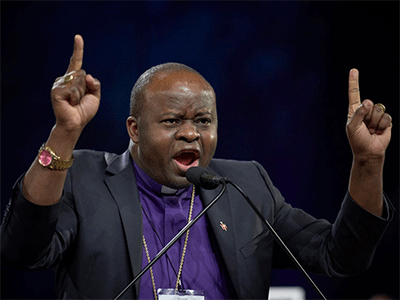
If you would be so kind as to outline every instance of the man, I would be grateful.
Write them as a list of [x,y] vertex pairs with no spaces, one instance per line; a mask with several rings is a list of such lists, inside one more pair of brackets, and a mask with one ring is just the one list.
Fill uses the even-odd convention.
[[[347,133],[353,153],[353,161],[348,192],[334,224],[316,219],[286,203],[261,166],[255,162],[243,162],[212,159],[217,143],[217,118],[215,94],[210,84],[194,70],[181,64],[165,64],[151,68],[139,78],[132,91],[131,114],[127,121],[127,130],[132,142],[130,148],[123,155],[83,150],[73,152],[76,142],[85,126],[97,112],[100,101],[100,82],[82,70],[83,40],[78,34],[75,38],[74,50],[66,75],[56,79],[51,94],[56,121],[48,139],[28,171],[16,184],[2,227],[2,257],[4,261],[30,269],[54,267],[56,271],[56,290],[60,298],[114,298],[167,242],[217,194],[218,190],[207,191],[190,185],[185,176],[187,170],[193,166],[207,167],[209,172],[230,178],[244,189],[307,270],[331,276],[343,276],[360,273],[368,268],[377,245],[393,214],[390,204],[383,195],[382,175],[385,152],[391,137],[391,117],[384,110],[384,106],[368,100],[361,102],[358,85],[358,70],[350,70]],[[271,267],[293,267],[290,261],[276,245],[271,235],[236,191],[230,187],[215,206],[148,272],[123,298],[158,299],[158,288],[203,290],[207,299],[264,299],[268,297]]]

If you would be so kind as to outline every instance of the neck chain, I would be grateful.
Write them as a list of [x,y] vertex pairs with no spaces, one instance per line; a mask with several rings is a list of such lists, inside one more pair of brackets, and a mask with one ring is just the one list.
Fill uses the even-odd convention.
[[[181,259],[175,287],[175,291],[176,293],[180,284],[180,279],[182,272],[185,255],[186,251],[189,234],[189,230],[187,230],[184,243]],[[188,224],[191,220],[194,201],[195,195],[195,186],[193,185],[191,200],[189,211],[188,220]],[[152,284],[154,296],[154,299],[157,300],[157,295],[156,288],[153,271],[151,266],[150,271],[150,273]],[[143,244],[145,249],[146,255],[149,264],[151,262],[149,253],[147,245],[144,234],[143,235]]]

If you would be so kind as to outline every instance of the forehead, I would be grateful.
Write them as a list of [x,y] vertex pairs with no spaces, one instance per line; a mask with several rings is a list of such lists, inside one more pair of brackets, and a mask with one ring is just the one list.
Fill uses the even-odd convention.
[[172,88],[178,85],[195,86],[205,89],[212,89],[208,82],[203,79],[200,75],[195,73],[188,70],[165,70],[159,72],[154,75],[147,88],[147,90],[157,91],[158,90],[167,90]]
[[145,97],[148,101],[144,101],[152,104],[179,105],[185,105],[189,104],[197,106],[204,106],[215,105],[215,95],[213,89],[206,80],[196,73],[184,70],[177,70],[173,71],[162,71],[156,74],[146,88]]

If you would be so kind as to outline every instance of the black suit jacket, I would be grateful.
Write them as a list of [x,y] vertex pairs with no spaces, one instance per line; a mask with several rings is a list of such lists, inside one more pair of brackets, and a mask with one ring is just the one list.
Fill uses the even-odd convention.
[[[68,172],[61,201],[53,206],[38,206],[26,200],[20,190],[21,180],[15,185],[12,197],[3,220],[1,242],[3,261],[29,269],[56,268],[56,290],[60,298],[78,298],[101,299],[114,297],[141,271],[142,253],[142,211],[133,169],[132,159],[128,150],[121,155],[84,150],[74,151],[75,161],[73,166]],[[256,162],[245,162],[213,159],[208,168],[210,173],[228,177],[243,188],[307,270],[331,276],[340,276],[359,273],[367,269],[372,259],[376,247],[389,221],[370,214],[361,208],[347,195],[334,225],[324,220],[318,220],[298,209],[292,208],[273,185],[265,170]],[[268,295],[271,267],[281,268],[292,267],[291,262],[276,245],[271,235],[238,192],[229,185],[226,192],[206,215],[212,228],[225,265],[237,295],[243,299],[266,299]],[[200,198],[206,206],[220,191],[216,190],[201,190]],[[139,294],[139,282],[122,297],[129,299],[137,298]],[[228,231],[221,230],[220,220],[228,226]],[[389,215],[393,209],[387,204]]]

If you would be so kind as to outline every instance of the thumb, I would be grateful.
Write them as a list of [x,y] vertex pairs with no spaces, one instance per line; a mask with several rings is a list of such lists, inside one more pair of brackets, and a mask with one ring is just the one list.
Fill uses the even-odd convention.
[[89,93],[94,95],[95,96],[99,99],[100,99],[100,81],[96,79],[92,76],[91,75],[87,75],[86,77],[86,81],[87,87]]
[[362,104],[355,110],[353,114],[349,119],[347,124],[348,130],[352,131],[355,130],[361,126],[365,120],[368,115],[372,113],[373,103],[369,100],[364,100]]

